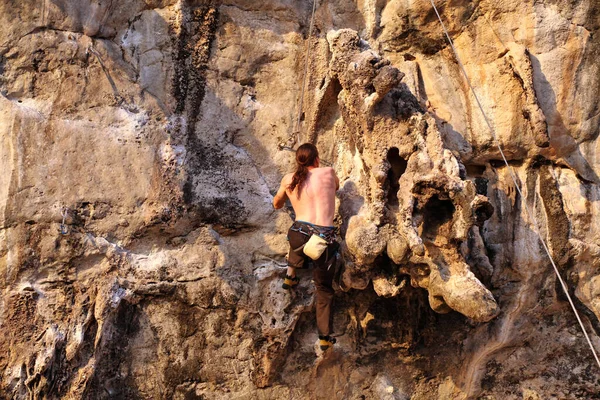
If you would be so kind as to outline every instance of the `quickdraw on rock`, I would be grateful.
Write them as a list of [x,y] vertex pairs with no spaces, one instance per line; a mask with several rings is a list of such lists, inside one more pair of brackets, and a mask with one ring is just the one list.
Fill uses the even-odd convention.
[[66,219],[68,215],[68,210],[70,210],[66,207],[62,207],[61,210],[62,220],[59,230],[61,234],[65,235],[69,233],[69,230],[66,224]]

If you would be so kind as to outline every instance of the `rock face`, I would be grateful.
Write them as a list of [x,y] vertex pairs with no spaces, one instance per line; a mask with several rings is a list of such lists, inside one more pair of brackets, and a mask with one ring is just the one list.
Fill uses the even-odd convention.
[[[595,1],[499,2],[436,2],[509,164],[507,168],[428,1],[317,1],[313,37],[308,36],[312,4],[288,1],[129,0],[120,2],[55,0],[41,2],[4,0],[0,10],[0,398],[166,398],[329,398],[426,399],[595,398],[600,392],[598,369],[557,280],[537,233],[547,243],[595,345],[600,350],[600,204],[600,163],[596,159],[600,121],[599,103],[600,7]],[[334,327],[339,340],[334,351],[316,356],[312,282],[307,272],[292,293],[280,289],[292,212],[274,212],[270,202],[283,174],[293,169],[293,153],[281,149],[307,140],[318,145],[322,160],[334,167],[340,179],[336,218],[343,241],[336,286]],[[299,110],[305,61],[308,65],[303,102]],[[299,114],[301,130],[293,132]]]
[[[330,65],[330,82],[337,79],[339,87],[338,102],[349,140],[363,159],[360,174],[368,178],[358,181],[358,189],[346,195],[343,201],[363,204],[356,215],[342,215],[349,219],[345,236],[349,255],[346,259],[343,280],[347,287],[362,289],[372,273],[381,273],[377,257],[384,253],[410,277],[412,286],[426,288],[429,293],[429,303],[436,312],[447,312],[453,309],[476,321],[488,321],[498,314],[498,307],[490,291],[475,277],[460,252],[460,246],[476,223],[480,225],[491,216],[493,209],[486,197],[477,193],[474,182],[464,179],[464,168],[445,146],[434,118],[420,109],[418,101],[407,88],[396,89],[403,74],[368,48],[362,51],[359,37],[354,30],[331,31],[327,38],[332,55]],[[345,182],[356,184],[352,179]],[[389,277],[394,280],[397,273]]]

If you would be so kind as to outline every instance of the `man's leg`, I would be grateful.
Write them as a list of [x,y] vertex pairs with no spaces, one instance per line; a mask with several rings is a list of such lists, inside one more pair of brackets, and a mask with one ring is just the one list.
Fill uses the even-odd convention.
[[301,247],[307,240],[306,235],[290,229],[288,232],[288,239],[290,247],[287,258],[288,267],[282,288],[288,290],[297,286],[299,282],[299,278],[296,277],[296,268],[300,268],[304,266],[305,256],[301,251],[294,251]]
[[334,266],[328,269],[321,266],[315,266],[313,276],[316,288],[316,317],[321,349],[326,350],[335,343],[335,339],[329,336],[333,333],[332,327],[333,323],[333,311],[332,307],[334,294],[332,284],[334,273]]
[[299,278],[296,277],[296,272],[294,267],[288,265],[287,271],[286,274],[282,288],[288,290],[295,287],[299,282]]

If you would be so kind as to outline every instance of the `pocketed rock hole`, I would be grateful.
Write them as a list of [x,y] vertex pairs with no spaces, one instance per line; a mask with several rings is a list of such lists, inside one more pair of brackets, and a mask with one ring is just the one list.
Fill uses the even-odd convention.
[[440,200],[438,196],[435,195],[429,199],[421,212],[423,216],[422,234],[426,237],[433,238],[437,235],[441,226],[452,220],[452,217],[455,211],[455,208],[453,204],[450,200]]
[[406,170],[407,166],[407,161],[402,158],[399,154],[399,148],[393,147],[388,150],[387,156],[387,160],[390,164],[387,176],[388,190],[387,199],[387,203],[390,208],[398,208],[399,202],[397,193],[399,189],[399,180]]

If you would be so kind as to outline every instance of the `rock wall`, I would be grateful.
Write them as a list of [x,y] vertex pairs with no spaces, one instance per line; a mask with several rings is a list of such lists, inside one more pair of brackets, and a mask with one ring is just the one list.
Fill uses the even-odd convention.
[[[600,350],[600,223],[600,163],[596,158],[600,120],[599,101],[600,6],[592,0],[436,2],[511,167],[506,167],[428,1],[317,1],[314,35],[308,36],[312,4],[285,0],[249,0],[1,1],[0,9],[0,398],[253,399],[289,398],[438,399],[578,399],[599,397],[598,368],[556,279],[536,231],[545,239],[596,347]],[[336,283],[334,326],[338,340],[335,350],[323,355],[315,352],[316,334],[310,273],[301,271],[301,283],[293,293],[280,289],[292,210],[274,211],[270,202],[283,174],[293,169],[293,153],[284,149],[306,140],[318,145],[323,161],[334,167],[340,179],[336,217],[343,241]],[[306,61],[308,69],[302,110],[299,105]],[[300,114],[300,133],[293,129]]]

